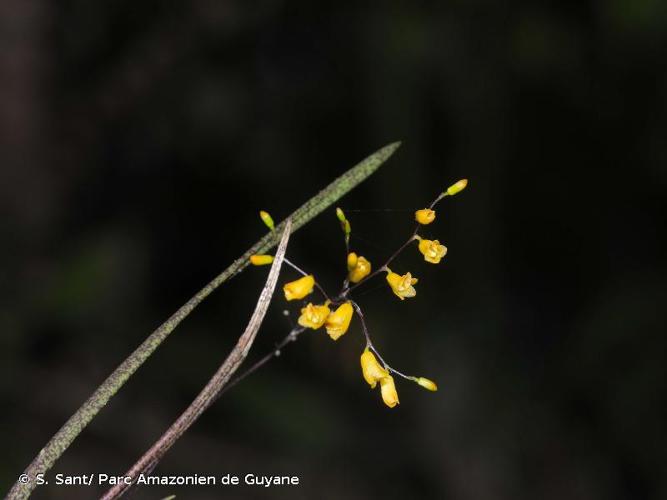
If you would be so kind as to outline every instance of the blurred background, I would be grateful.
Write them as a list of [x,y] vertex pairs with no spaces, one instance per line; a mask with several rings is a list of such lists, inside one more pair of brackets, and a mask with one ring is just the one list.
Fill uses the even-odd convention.
[[[378,265],[410,234],[414,209],[425,207],[443,188],[462,177],[470,178],[469,189],[439,205],[438,219],[423,232],[449,246],[445,262],[432,267],[411,248],[392,267],[419,277],[417,298],[399,303],[381,279],[356,293],[378,347],[394,367],[438,381],[437,394],[398,380],[401,405],[390,411],[361,378],[358,358],[364,344],[358,322],[335,344],[321,331],[307,333],[262,370],[224,396],[165,457],[156,474],[286,474],[300,476],[299,488],[141,488],[133,498],[230,498],[637,499],[667,497],[666,241],[667,203],[667,3],[654,0],[503,2],[484,0],[437,2],[305,2],[200,0],[176,2],[6,0],[0,4],[0,258],[0,450],[0,492],[6,492],[30,460],[95,388],[151,331],[265,232],[256,211],[269,210],[277,221],[374,150],[397,139],[404,143],[384,168],[340,202],[353,224],[352,248]],[[268,269],[251,268],[221,288],[177,329],[56,464],[52,474],[123,473],[187,406],[222,361],[248,320]],[[344,275],[344,243],[332,208],[292,237],[287,255],[335,292]],[[283,337],[300,306],[276,298],[250,357],[256,359]],[[95,499],[103,490],[49,485],[36,490],[37,499]],[[297,276],[286,270],[282,282]]]

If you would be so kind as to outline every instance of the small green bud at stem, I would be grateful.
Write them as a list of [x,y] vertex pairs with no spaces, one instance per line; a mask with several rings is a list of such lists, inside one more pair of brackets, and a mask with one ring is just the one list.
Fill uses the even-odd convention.
[[424,377],[420,377],[415,380],[417,384],[426,389],[430,391],[437,391],[437,385],[432,381],[431,380]]
[[338,207],[336,209],[336,215],[340,222],[344,222],[346,221],[346,217],[342,209]]
[[271,216],[268,212],[262,210],[259,213],[261,219],[268,228],[272,231],[274,231],[275,227],[274,222]]
[[460,192],[464,189],[466,188],[468,181],[467,179],[461,179],[459,181],[447,188],[446,192],[448,196],[449,195],[452,196]]

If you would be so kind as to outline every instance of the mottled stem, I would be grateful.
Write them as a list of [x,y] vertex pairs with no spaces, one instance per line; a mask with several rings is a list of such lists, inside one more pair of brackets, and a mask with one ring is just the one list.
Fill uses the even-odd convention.
[[[95,391],[48,442],[25,470],[23,476],[28,478],[27,482],[16,481],[6,498],[12,500],[28,498],[36,485],[35,479],[38,474],[48,471],[83,430],[134,373],[152,354],[184,318],[219,286],[245,268],[251,255],[266,252],[275,246],[276,240],[274,233],[269,233],[257,242],[245,253],[197,293],[151,334]],[[296,231],[338,200],[377,170],[396,150],[401,144],[397,142],[388,145],[374,153],[334,181],[290,215],[292,223],[292,232]],[[286,222],[284,221],[275,228],[279,235],[284,229]]]
[[141,473],[145,474],[156,466],[165,454],[213,402],[222,389],[246,358],[264,318],[273,294],[282,265],[290,232],[290,223],[288,219],[283,231],[280,243],[266,282],[258,300],[256,307],[245,330],[232,350],[214,375],[191,404],[169,428],[141,458],[123,476],[130,479],[118,483],[107,491],[101,500],[112,500],[120,497],[131,488]]

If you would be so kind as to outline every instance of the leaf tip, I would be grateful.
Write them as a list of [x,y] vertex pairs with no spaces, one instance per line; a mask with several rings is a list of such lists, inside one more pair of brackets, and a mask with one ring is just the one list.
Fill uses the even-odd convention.
[[388,157],[390,156],[402,145],[402,141],[395,141],[385,146],[381,151],[385,152],[386,156]]

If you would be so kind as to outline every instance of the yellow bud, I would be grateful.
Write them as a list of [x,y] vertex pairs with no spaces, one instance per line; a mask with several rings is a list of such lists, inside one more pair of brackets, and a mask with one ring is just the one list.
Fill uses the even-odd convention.
[[416,379],[417,384],[426,389],[433,392],[437,391],[437,387],[436,383],[429,379],[424,377],[420,377]]
[[286,300],[290,301],[303,298],[312,292],[315,284],[314,275],[309,275],[285,284],[283,288]]
[[351,233],[351,226],[349,221],[347,220],[346,220],[342,223],[343,225],[343,229],[346,236],[346,237],[350,235]]
[[[370,274],[371,270],[371,263],[367,259],[362,256],[356,257],[355,253],[355,259],[354,267],[350,271],[348,276],[349,280],[353,283],[357,283],[363,279]],[[350,267],[350,258],[348,255],[348,270]]]
[[275,229],[274,222],[271,216],[268,212],[262,210],[259,213],[261,219],[268,228],[273,231]]
[[370,386],[371,388],[375,388],[378,381],[385,377],[389,376],[388,371],[380,365],[373,353],[367,348],[366,348],[362,354],[360,359],[363,377]]
[[327,304],[321,305],[313,305],[311,302],[306,307],[301,309],[301,314],[298,320],[299,325],[307,328],[316,329],[322,327],[330,313],[330,310]]
[[388,407],[392,408],[399,404],[399,400],[395,386],[393,376],[388,375],[380,380],[381,388],[381,392],[382,398],[384,402]]
[[422,209],[415,212],[415,220],[420,224],[425,225],[429,224],[435,220],[436,214],[434,210],[430,209]]
[[461,179],[459,181],[447,188],[446,193],[451,196],[452,196],[460,192],[464,189],[466,188],[468,181],[467,179]]
[[353,308],[350,302],[345,302],[326,318],[326,330],[331,339],[336,340],[346,333],[349,327],[353,314]]
[[336,207],[336,215],[340,222],[344,222],[346,219],[346,217],[342,209],[338,207],[337,209]]
[[352,271],[356,266],[358,261],[358,257],[356,253],[352,252],[348,254],[347,261],[347,265],[348,271]]
[[251,256],[249,260],[252,265],[259,266],[271,264],[275,258],[271,255],[262,255],[256,254]]

